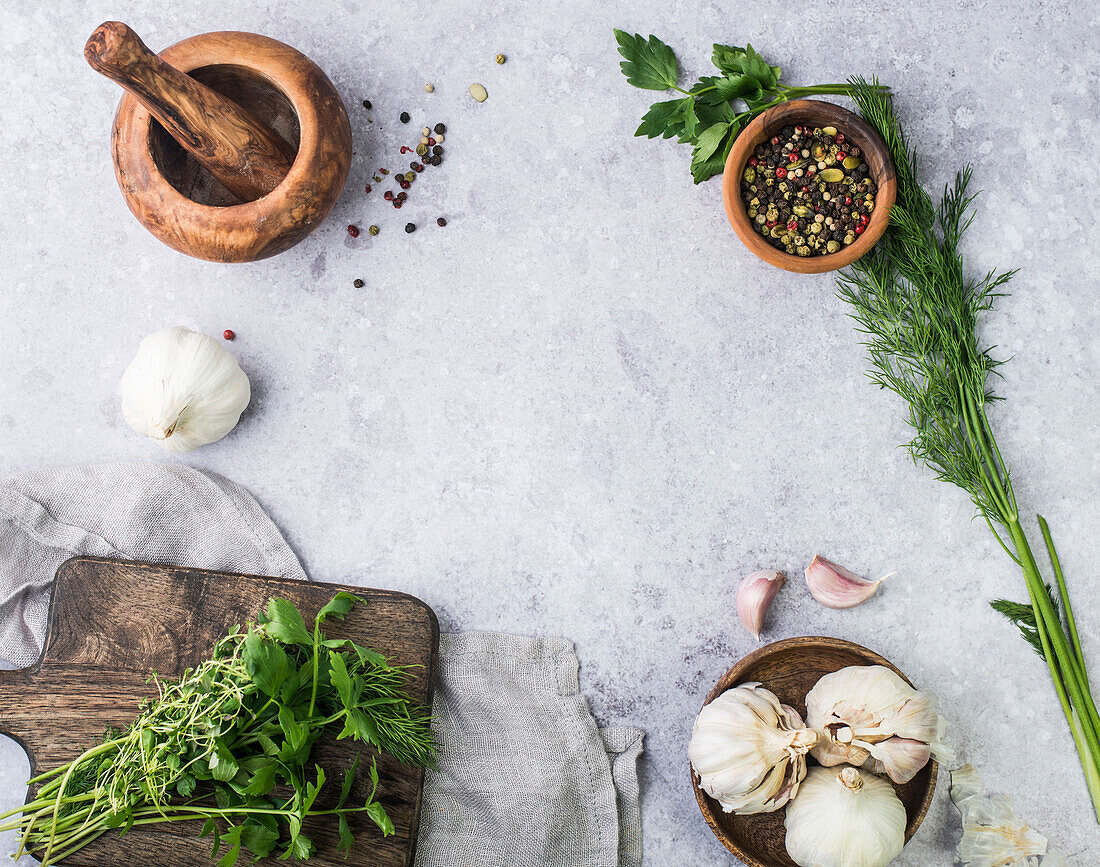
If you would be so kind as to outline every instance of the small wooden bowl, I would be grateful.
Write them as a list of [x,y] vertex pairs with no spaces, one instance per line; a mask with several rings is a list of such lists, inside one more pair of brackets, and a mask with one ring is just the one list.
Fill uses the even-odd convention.
[[207,33],[184,39],[159,54],[166,62],[234,100],[282,135],[297,153],[289,172],[272,192],[254,201],[241,202],[177,144],[133,95],[123,96],[114,119],[112,151],[117,179],[129,209],[146,228],[160,240],[179,251],[195,257],[220,262],[247,262],[269,257],[292,247],[316,228],[330,212],[342,190],[350,168],[352,142],[349,120],[337,91],[322,70],[306,56],[279,41],[256,34],[232,31]]
[[[794,100],[775,107],[756,117],[736,139],[726,161],[722,184],[723,199],[728,218],[737,235],[749,250],[769,264],[785,270],[800,273],[824,273],[848,266],[870,250],[885,232],[896,195],[897,184],[895,170],[888,149],[870,125],[853,113],[835,104],[816,100]],[[832,254],[804,257],[788,254],[774,247],[754,230],[741,196],[740,181],[748,160],[758,145],[772,137],[785,125],[834,126],[851,142],[859,147],[877,187],[875,206],[866,230],[850,245]]]
[[[881,656],[858,644],[830,637],[795,637],[768,644],[747,655],[726,672],[706,697],[705,705],[728,689],[745,682],[759,682],[777,696],[781,702],[792,707],[805,717],[805,696],[822,676],[852,665],[880,665],[890,668],[912,685],[902,672]],[[750,867],[797,867],[785,849],[785,808],[771,813],[736,815],[727,813],[699,787],[697,774],[691,770],[692,785],[700,808],[710,828],[726,848]],[[906,810],[907,820],[905,838],[907,843],[921,824],[931,804],[935,788],[938,766],[934,758],[906,785],[893,785]]]

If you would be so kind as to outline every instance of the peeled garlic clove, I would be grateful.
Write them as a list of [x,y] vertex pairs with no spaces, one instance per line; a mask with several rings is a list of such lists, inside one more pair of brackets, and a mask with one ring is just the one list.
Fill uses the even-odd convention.
[[688,752],[693,770],[698,774],[700,787],[719,803],[725,812],[747,814],[776,811],[794,797],[806,772],[806,754],[817,740],[817,733],[804,727],[798,713],[781,704],[775,695],[757,683],[747,683],[726,691],[704,707],[696,720]]
[[772,570],[759,570],[744,578],[738,588],[736,601],[738,616],[745,627],[759,642],[763,620],[768,608],[778,592],[784,586],[786,579],[782,573]]
[[840,770],[818,767],[810,768],[796,798],[787,805],[785,843],[788,854],[801,867],[883,867],[901,852],[905,841],[906,811],[892,786],[887,782],[870,774],[862,774],[855,768],[846,766]]
[[170,451],[189,451],[222,438],[235,426],[250,400],[250,384],[233,355],[215,339],[183,327],[174,327],[155,332],[142,340],[136,356],[123,375],[120,387],[124,419],[135,431],[156,440],[159,445]]
[[1056,853],[1047,854],[1047,839],[1017,817],[1008,799],[1002,795],[986,796],[982,794],[980,781],[972,765],[965,765],[951,773],[950,797],[962,816],[963,835],[957,847],[957,855],[964,865],[971,865],[1033,863],[1023,860],[1036,856],[1046,855],[1042,862],[1043,867],[1051,867],[1065,860]]
[[885,578],[871,582],[832,562],[816,555],[805,571],[806,581],[811,593],[818,602],[827,607],[835,609],[845,609],[858,606],[872,596]]

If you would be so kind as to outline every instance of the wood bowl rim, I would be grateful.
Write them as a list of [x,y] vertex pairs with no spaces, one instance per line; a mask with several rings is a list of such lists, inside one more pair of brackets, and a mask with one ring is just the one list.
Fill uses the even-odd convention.
[[[708,693],[703,703],[704,707],[724,692],[745,680],[744,673],[762,659],[788,649],[828,648],[853,652],[866,659],[869,665],[883,665],[896,673],[909,685],[916,688],[906,675],[891,662],[863,645],[843,639],[826,636],[796,636],[769,643],[752,651],[729,668]],[[730,837],[718,823],[716,817],[715,802],[700,788],[697,774],[688,762],[688,768],[695,797],[703,816],[715,837],[732,853],[750,867],[775,867],[774,863],[765,862],[744,851],[736,840]],[[911,820],[907,819],[905,839],[907,845],[926,818],[936,791],[939,765],[934,757],[928,762],[931,769],[929,783],[918,810]]]
[[[213,31],[184,38],[158,53],[160,58],[183,73],[209,66],[241,66],[262,77],[285,96],[297,116],[299,135],[298,151],[288,173],[273,191],[252,201],[226,206],[205,205],[185,196],[165,178],[147,146],[153,117],[131,93],[124,94],[117,107],[115,125],[121,145],[112,147],[116,173],[131,211],[159,240],[188,255],[196,255],[187,227],[190,220],[216,219],[228,234],[238,237],[240,258],[218,261],[253,261],[257,226],[264,226],[265,235],[273,237],[298,222],[293,215],[302,198],[294,192],[311,186],[314,168],[344,150],[347,166],[333,191],[319,191],[319,198],[331,200],[312,228],[320,224],[339,198],[350,170],[351,152],[350,124],[338,92],[317,64],[300,51],[274,38],[245,31]],[[346,142],[334,141],[342,136],[338,123],[323,128],[316,103],[308,97],[305,74],[288,75],[288,60],[294,61],[329,85],[345,120]],[[130,199],[158,199],[176,216],[173,235],[149,225],[130,205]],[[135,190],[122,180],[128,174],[149,177],[149,186]],[[232,53],[227,53],[227,43],[232,43]]]
[[[799,99],[783,103],[757,116],[738,136],[726,160],[722,181],[723,201],[729,222],[744,245],[755,255],[767,263],[781,269],[797,273],[826,273],[848,266],[868,252],[885,233],[896,197],[896,171],[888,148],[871,126],[856,114],[834,103],[823,100]],[[740,179],[751,153],[759,143],[772,135],[777,128],[796,121],[801,113],[834,113],[833,124],[843,127],[844,134],[852,139],[866,152],[873,152],[883,168],[874,176],[878,187],[874,209],[866,231],[850,245],[832,254],[804,257],[788,254],[772,246],[753,229],[740,195]]]

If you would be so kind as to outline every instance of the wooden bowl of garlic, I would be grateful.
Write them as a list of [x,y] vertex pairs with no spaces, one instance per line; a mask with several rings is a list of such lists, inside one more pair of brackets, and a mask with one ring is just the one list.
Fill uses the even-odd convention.
[[[729,690],[748,684],[760,684],[789,711],[793,711],[799,728],[807,715],[807,696],[824,677],[852,666],[881,666],[898,676],[909,687],[914,686],[892,663],[867,648],[845,640],[827,637],[796,637],[768,644],[747,655],[727,671],[706,697],[705,708]],[[701,777],[693,765],[691,771],[693,788],[702,814],[715,835],[729,851],[750,867],[798,867],[799,863],[788,853],[786,817],[790,804],[798,803],[798,793],[790,803],[770,812],[726,812],[721,804],[701,787]],[[931,757],[912,778],[902,784],[864,770],[859,771],[871,784],[888,791],[891,786],[899,802],[896,848],[909,841],[922,822],[930,806],[935,789],[938,763]],[[805,756],[811,779],[827,770],[839,772],[848,765],[822,769],[812,753]],[[807,792],[804,779],[800,793]]]

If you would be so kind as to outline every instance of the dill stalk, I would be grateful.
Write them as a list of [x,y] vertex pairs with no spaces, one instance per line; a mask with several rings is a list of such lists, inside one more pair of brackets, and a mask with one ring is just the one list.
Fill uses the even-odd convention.
[[875,82],[853,77],[850,91],[865,120],[879,133],[891,152],[899,183],[889,228],[875,248],[838,277],[839,296],[853,307],[850,314],[866,341],[873,383],[897,393],[909,406],[908,422],[915,436],[906,446],[915,462],[931,469],[938,478],[966,490],[998,542],[1022,572],[1030,600],[1027,604],[995,599],[993,608],[1011,620],[1046,663],[1081,762],[1094,809],[1100,821],[1100,722],[1061,566],[1045,518],[1037,517],[1057,585],[1057,596],[1043,577],[1023,527],[1009,473],[988,420],[987,406],[997,398],[988,387],[989,375],[1002,363],[978,343],[979,316],[989,310],[1015,272],[988,273],[981,279],[966,278],[958,247],[972,220],[969,165],[957,174],[936,205],[918,181],[916,154],[907,141],[889,94]]

